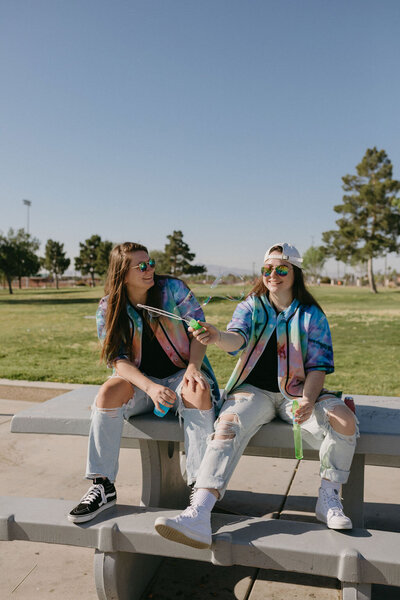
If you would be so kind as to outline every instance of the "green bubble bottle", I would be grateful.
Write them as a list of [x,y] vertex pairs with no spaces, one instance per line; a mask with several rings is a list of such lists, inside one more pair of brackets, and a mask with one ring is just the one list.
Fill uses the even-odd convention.
[[294,414],[299,407],[299,404],[297,400],[294,400],[292,405],[293,421],[294,446],[295,450],[295,457],[298,459],[302,459],[303,457],[302,439],[301,428],[300,424],[296,423]]
[[189,322],[189,326],[196,330],[202,329],[202,327],[196,320],[192,318]]

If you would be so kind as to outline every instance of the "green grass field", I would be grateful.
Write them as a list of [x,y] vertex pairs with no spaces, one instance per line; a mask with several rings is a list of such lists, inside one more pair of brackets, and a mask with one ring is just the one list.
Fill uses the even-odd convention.
[[[0,378],[79,383],[102,383],[109,372],[104,366],[99,364],[99,346],[96,335],[94,314],[103,291],[101,287],[93,289],[84,288],[32,290],[16,290],[12,296],[5,290],[0,290]],[[400,396],[399,342],[400,336],[400,290],[385,290],[374,296],[367,289],[322,286],[311,289],[328,316],[333,338],[336,372],[327,377],[326,385],[331,389],[340,389],[347,393]],[[206,318],[212,323],[222,328],[227,324],[237,302],[214,298],[205,307]],[[213,346],[208,349],[208,355],[214,367],[219,383],[223,386],[232,370],[236,360]],[[199,284],[193,288],[199,299],[203,300],[207,294]],[[226,294],[239,295],[241,290],[228,288]]]

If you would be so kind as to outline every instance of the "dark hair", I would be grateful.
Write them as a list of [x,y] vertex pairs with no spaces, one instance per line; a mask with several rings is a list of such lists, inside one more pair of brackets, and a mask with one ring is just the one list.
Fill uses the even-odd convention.
[[[292,264],[294,273],[293,293],[293,297],[298,300],[302,304],[308,306],[314,305],[324,312],[320,305],[307,288],[305,283],[302,269]],[[247,297],[254,295],[259,297],[262,295],[266,295],[269,299],[269,291],[264,284],[263,277],[260,275]],[[271,248],[271,252],[275,250],[282,252],[282,246],[276,246]]]
[[[126,276],[130,267],[131,253],[138,251],[149,252],[145,246],[137,243],[126,242],[116,245],[111,251],[105,286],[105,292],[108,296],[105,323],[106,334],[101,352],[101,359],[111,362],[118,356],[121,344],[125,344],[130,360],[132,360],[130,340],[130,326],[126,308],[129,301],[125,284]],[[161,293],[159,284],[160,276],[154,275],[155,283],[149,290],[147,296],[147,304],[161,309]],[[148,319],[146,310],[143,318]]]

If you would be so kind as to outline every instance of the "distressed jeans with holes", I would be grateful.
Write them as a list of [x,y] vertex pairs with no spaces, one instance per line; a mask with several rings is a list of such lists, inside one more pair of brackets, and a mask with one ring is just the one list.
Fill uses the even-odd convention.
[[[154,403],[146,393],[137,388],[133,388],[133,396],[128,402],[120,407],[110,409],[97,407],[96,398],[92,406],[91,423],[89,435],[86,474],[86,478],[92,479],[97,475],[104,476],[114,483],[118,470],[118,461],[124,420],[137,415],[152,412],[154,408]],[[183,422],[186,462],[187,482],[190,486],[196,479],[197,472],[205,452],[208,436],[212,433],[215,416],[214,408],[207,410],[189,409],[184,406],[181,395],[185,370],[182,370],[170,377],[162,379],[147,377],[157,383],[168,387],[176,393],[175,405],[169,410],[175,409],[176,413]],[[211,397],[212,407],[216,401]],[[207,376],[203,373],[209,384],[211,383]],[[160,418],[154,415],[154,419]]]
[[[242,384],[226,400],[214,426],[215,432],[209,437],[206,451],[197,476],[196,488],[217,489],[222,499],[232,474],[249,441],[261,427],[277,416],[291,424],[292,420],[292,402],[283,397],[281,393],[268,392],[251,385]],[[355,435],[348,436],[337,433],[330,425],[328,412],[338,405],[343,405],[342,401],[333,395],[315,404],[313,415],[302,425],[302,429],[318,439],[323,439],[320,449],[320,476],[341,484],[347,481],[358,435],[357,419]],[[224,420],[224,415],[233,415],[233,421]],[[215,434],[227,437],[224,439],[216,439]]]

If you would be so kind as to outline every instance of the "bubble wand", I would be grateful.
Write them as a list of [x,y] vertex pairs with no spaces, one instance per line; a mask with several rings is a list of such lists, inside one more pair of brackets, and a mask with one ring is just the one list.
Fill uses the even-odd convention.
[[[183,317],[174,313],[169,312],[159,308],[141,304],[137,304],[137,308],[142,308],[146,310],[150,313],[156,314],[156,315],[183,321],[195,330],[199,330],[203,327],[198,323],[196,319],[190,317],[190,312],[194,309],[190,305],[186,313]],[[245,294],[243,291],[238,298],[232,295],[225,295],[221,296],[217,295],[209,295],[200,306],[202,307],[208,305],[211,300],[215,297],[220,297],[232,301],[239,301],[243,299]],[[221,275],[210,285],[210,289],[214,291],[223,281],[223,275]],[[190,290],[186,297],[180,304],[180,306],[190,303],[189,301],[194,298],[194,293]]]
[[295,456],[298,460],[303,458],[302,439],[301,428],[300,424],[295,422],[295,413],[299,407],[299,404],[297,400],[294,400],[292,405],[293,421],[294,446],[295,450]]
[[183,321],[191,327],[196,330],[202,329],[202,327],[194,318],[188,319],[184,318],[177,315],[173,313],[157,308],[141,304],[137,304],[137,307],[147,310],[150,314],[153,313],[157,314],[159,316],[163,316],[174,319],[178,320]]

